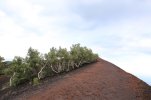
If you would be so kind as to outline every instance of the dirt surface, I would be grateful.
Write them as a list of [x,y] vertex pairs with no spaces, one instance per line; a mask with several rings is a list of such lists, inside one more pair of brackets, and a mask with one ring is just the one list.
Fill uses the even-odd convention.
[[151,100],[151,87],[139,79],[132,75],[127,73],[121,69],[114,65],[108,62],[101,59],[96,63],[90,64],[69,73],[59,76],[55,78],[50,81],[46,82],[39,86],[35,89],[32,90],[32,88],[29,90],[17,95],[17,96],[9,100],[15,99],[13,100]]
[[4,88],[3,87],[4,84],[5,86],[6,82],[10,81],[9,80],[9,77],[7,77],[3,75],[1,75],[0,78],[0,89]]

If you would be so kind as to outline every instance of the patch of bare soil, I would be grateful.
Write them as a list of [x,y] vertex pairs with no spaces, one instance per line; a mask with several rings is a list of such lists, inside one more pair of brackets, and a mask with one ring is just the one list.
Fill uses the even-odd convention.
[[113,64],[110,63],[104,60],[100,59],[98,62],[91,64],[87,65],[84,67],[78,69],[67,74],[64,74],[60,76],[56,76],[53,78],[45,80],[41,85],[35,87],[31,87],[26,89],[23,90],[25,91],[19,92],[14,97],[14,94],[11,98],[11,93],[7,99],[13,100],[11,99],[18,100],[151,100],[151,87],[136,77],[128,73],[127,73]]
[[1,90],[6,83],[7,82],[9,81],[9,77],[7,77],[3,75],[1,75],[0,78],[0,88]]

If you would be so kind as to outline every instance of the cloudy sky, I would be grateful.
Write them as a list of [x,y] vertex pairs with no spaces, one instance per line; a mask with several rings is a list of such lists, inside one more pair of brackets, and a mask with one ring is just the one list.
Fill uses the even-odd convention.
[[11,60],[15,56],[25,56],[29,47],[31,46],[36,49],[43,53],[48,52],[50,47],[54,46],[56,47],[60,46],[69,48],[72,44],[79,43],[83,46],[86,46],[93,49],[93,51],[98,53],[101,57],[117,65],[128,72],[133,74],[142,79],[151,85],[151,0],[124,0],[126,1],[118,0],[0,0],[0,56],[4,56],[6,60]]

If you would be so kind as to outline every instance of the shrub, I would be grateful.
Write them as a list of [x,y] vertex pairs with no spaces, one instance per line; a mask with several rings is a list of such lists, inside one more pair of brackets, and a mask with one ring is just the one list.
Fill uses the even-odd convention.
[[[98,57],[98,55],[93,53],[92,50],[86,47],[79,46],[81,45],[79,44],[75,44],[70,47],[70,51],[69,51],[65,48],[58,47],[60,48],[58,49],[57,49],[53,47],[50,50],[45,56],[41,55],[36,49],[29,48],[26,58],[19,57],[15,57],[8,68],[4,70],[4,74],[5,73],[11,77],[10,80],[10,86],[16,86],[23,83],[27,81],[29,81],[33,83],[33,85],[37,85],[39,84],[39,80],[48,76],[51,76],[55,74],[59,74],[63,72],[67,72],[76,68],[80,67],[84,64],[94,62]],[[2,62],[3,58],[1,61]]]
[[33,78],[33,84],[34,86],[39,84],[40,83],[38,78]]

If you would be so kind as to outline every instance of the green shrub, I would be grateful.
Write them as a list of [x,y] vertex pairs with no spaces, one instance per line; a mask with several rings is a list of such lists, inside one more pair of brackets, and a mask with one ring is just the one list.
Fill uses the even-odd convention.
[[[59,74],[63,72],[67,72],[71,70],[73,70],[80,67],[84,64],[95,62],[98,57],[98,55],[93,53],[92,50],[86,47],[79,46],[81,45],[79,44],[75,44],[70,47],[70,51],[69,51],[65,48],[63,48],[59,47],[59,49],[52,47],[48,53],[44,55],[40,54],[36,49],[29,48],[26,58],[18,57],[14,57],[13,62],[12,60],[10,65],[9,63],[9,67],[6,67],[5,70],[3,69],[2,64],[3,59],[1,57],[0,64],[0,74],[3,73],[11,77],[10,80],[10,86],[17,86],[25,82],[29,82],[29,81],[34,85],[38,85],[40,79],[50,76],[52,76],[55,74]],[[4,70],[1,70],[2,69]]]
[[33,84],[34,86],[40,84],[39,79],[37,78],[33,78]]
[[20,73],[16,73],[14,74],[16,75],[12,76],[10,86],[14,86],[15,87],[26,82],[28,80],[24,77],[25,76]]

